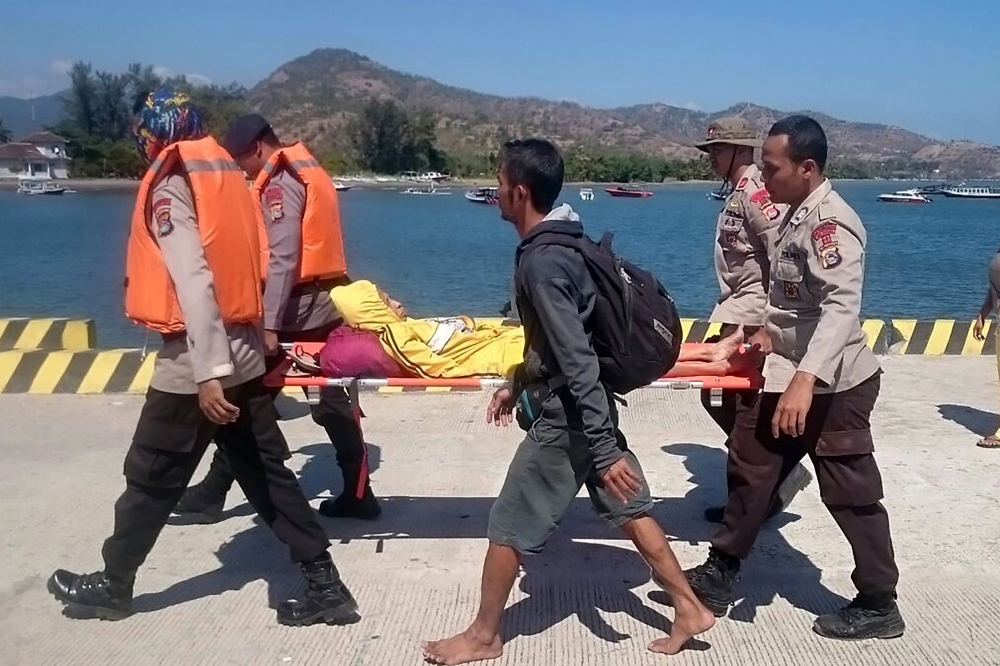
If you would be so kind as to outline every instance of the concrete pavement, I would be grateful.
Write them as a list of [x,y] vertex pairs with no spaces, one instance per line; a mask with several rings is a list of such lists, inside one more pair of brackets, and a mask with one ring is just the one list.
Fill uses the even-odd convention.
[[[378,467],[372,480],[386,513],[376,524],[322,519],[334,543],[331,553],[362,606],[363,620],[351,627],[294,629],[277,626],[271,605],[300,589],[300,579],[281,544],[258,523],[238,490],[229,497],[226,520],[214,526],[167,527],[136,581],[135,615],[121,622],[70,621],[44,589],[46,577],[58,566],[85,573],[101,568],[100,545],[111,529],[113,503],[123,486],[121,467],[142,400],[133,396],[0,396],[0,540],[0,664],[280,664],[373,665],[420,664],[420,639],[447,636],[465,627],[475,613],[488,513],[520,435],[516,429],[499,431],[483,423],[487,393],[364,395],[365,431]],[[703,647],[669,659],[648,654],[644,646],[663,632],[672,613],[649,582],[647,568],[628,542],[604,526],[580,496],[544,555],[528,559],[507,610],[505,664],[571,665],[582,664],[1000,664],[1000,487],[1000,451],[977,449],[974,441],[997,426],[997,368],[989,357],[893,357],[884,359],[883,393],[875,415],[875,436],[902,577],[899,601],[909,629],[901,640],[852,644],[825,641],[809,630],[815,615],[836,608],[853,594],[851,552],[811,486],[762,535],[743,572],[740,603],[706,635]],[[684,567],[702,562],[714,527],[701,521],[702,509],[723,500],[725,456],[719,433],[690,391],[634,393],[623,413],[623,428],[642,462],[658,502],[655,514],[669,535]],[[333,452],[300,403],[285,398],[281,404],[295,468],[314,504],[339,488]]]

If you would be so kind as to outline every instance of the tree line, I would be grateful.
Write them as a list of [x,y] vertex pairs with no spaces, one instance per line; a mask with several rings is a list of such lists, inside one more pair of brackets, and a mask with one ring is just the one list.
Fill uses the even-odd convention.
[[125,72],[119,73],[93,69],[90,63],[77,61],[70,70],[70,87],[65,99],[65,119],[49,129],[67,140],[69,154],[73,159],[73,175],[79,177],[140,177],[146,167],[137,152],[132,135],[132,109],[139,96],[164,85],[189,95],[199,109],[208,131],[219,138],[233,118],[246,111],[245,89],[240,86],[199,85],[189,81],[184,76],[162,77],[156,74],[152,66],[139,63],[130,64]]

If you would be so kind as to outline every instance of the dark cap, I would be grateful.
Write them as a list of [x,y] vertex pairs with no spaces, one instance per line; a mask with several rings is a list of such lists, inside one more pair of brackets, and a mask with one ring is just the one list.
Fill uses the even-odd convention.
[[271,128],[270,124],[261,114],[246,114],[232,121],[226,131],[222,145],[233,157],[238,157],[248,152],[255,141],[267,130]]

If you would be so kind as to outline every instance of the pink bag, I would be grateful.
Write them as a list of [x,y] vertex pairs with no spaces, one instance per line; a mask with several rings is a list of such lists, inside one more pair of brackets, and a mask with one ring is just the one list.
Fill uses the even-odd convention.
[[332,378],[354,377],[359,378],[381,378],[410,376],[381,346],[378,335],[373,332],[342,326],[332,330],[320,352],[320,364],[324,376]]

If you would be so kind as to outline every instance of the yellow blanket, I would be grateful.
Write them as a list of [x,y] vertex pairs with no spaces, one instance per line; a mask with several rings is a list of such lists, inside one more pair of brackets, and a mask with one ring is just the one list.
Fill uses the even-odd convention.
[[359,281],[332,289],[331,294],[334,304],[348,325],[378,333],[383,347],[399,364],[417,376],[425,378],[453,378],[483,376],[508,376],[523,359],[524,336],[522,327],[505,326],[496,320],[477,320],[467,317],[439,319],[415,319],[401,316],[392,310],[373,282]]

